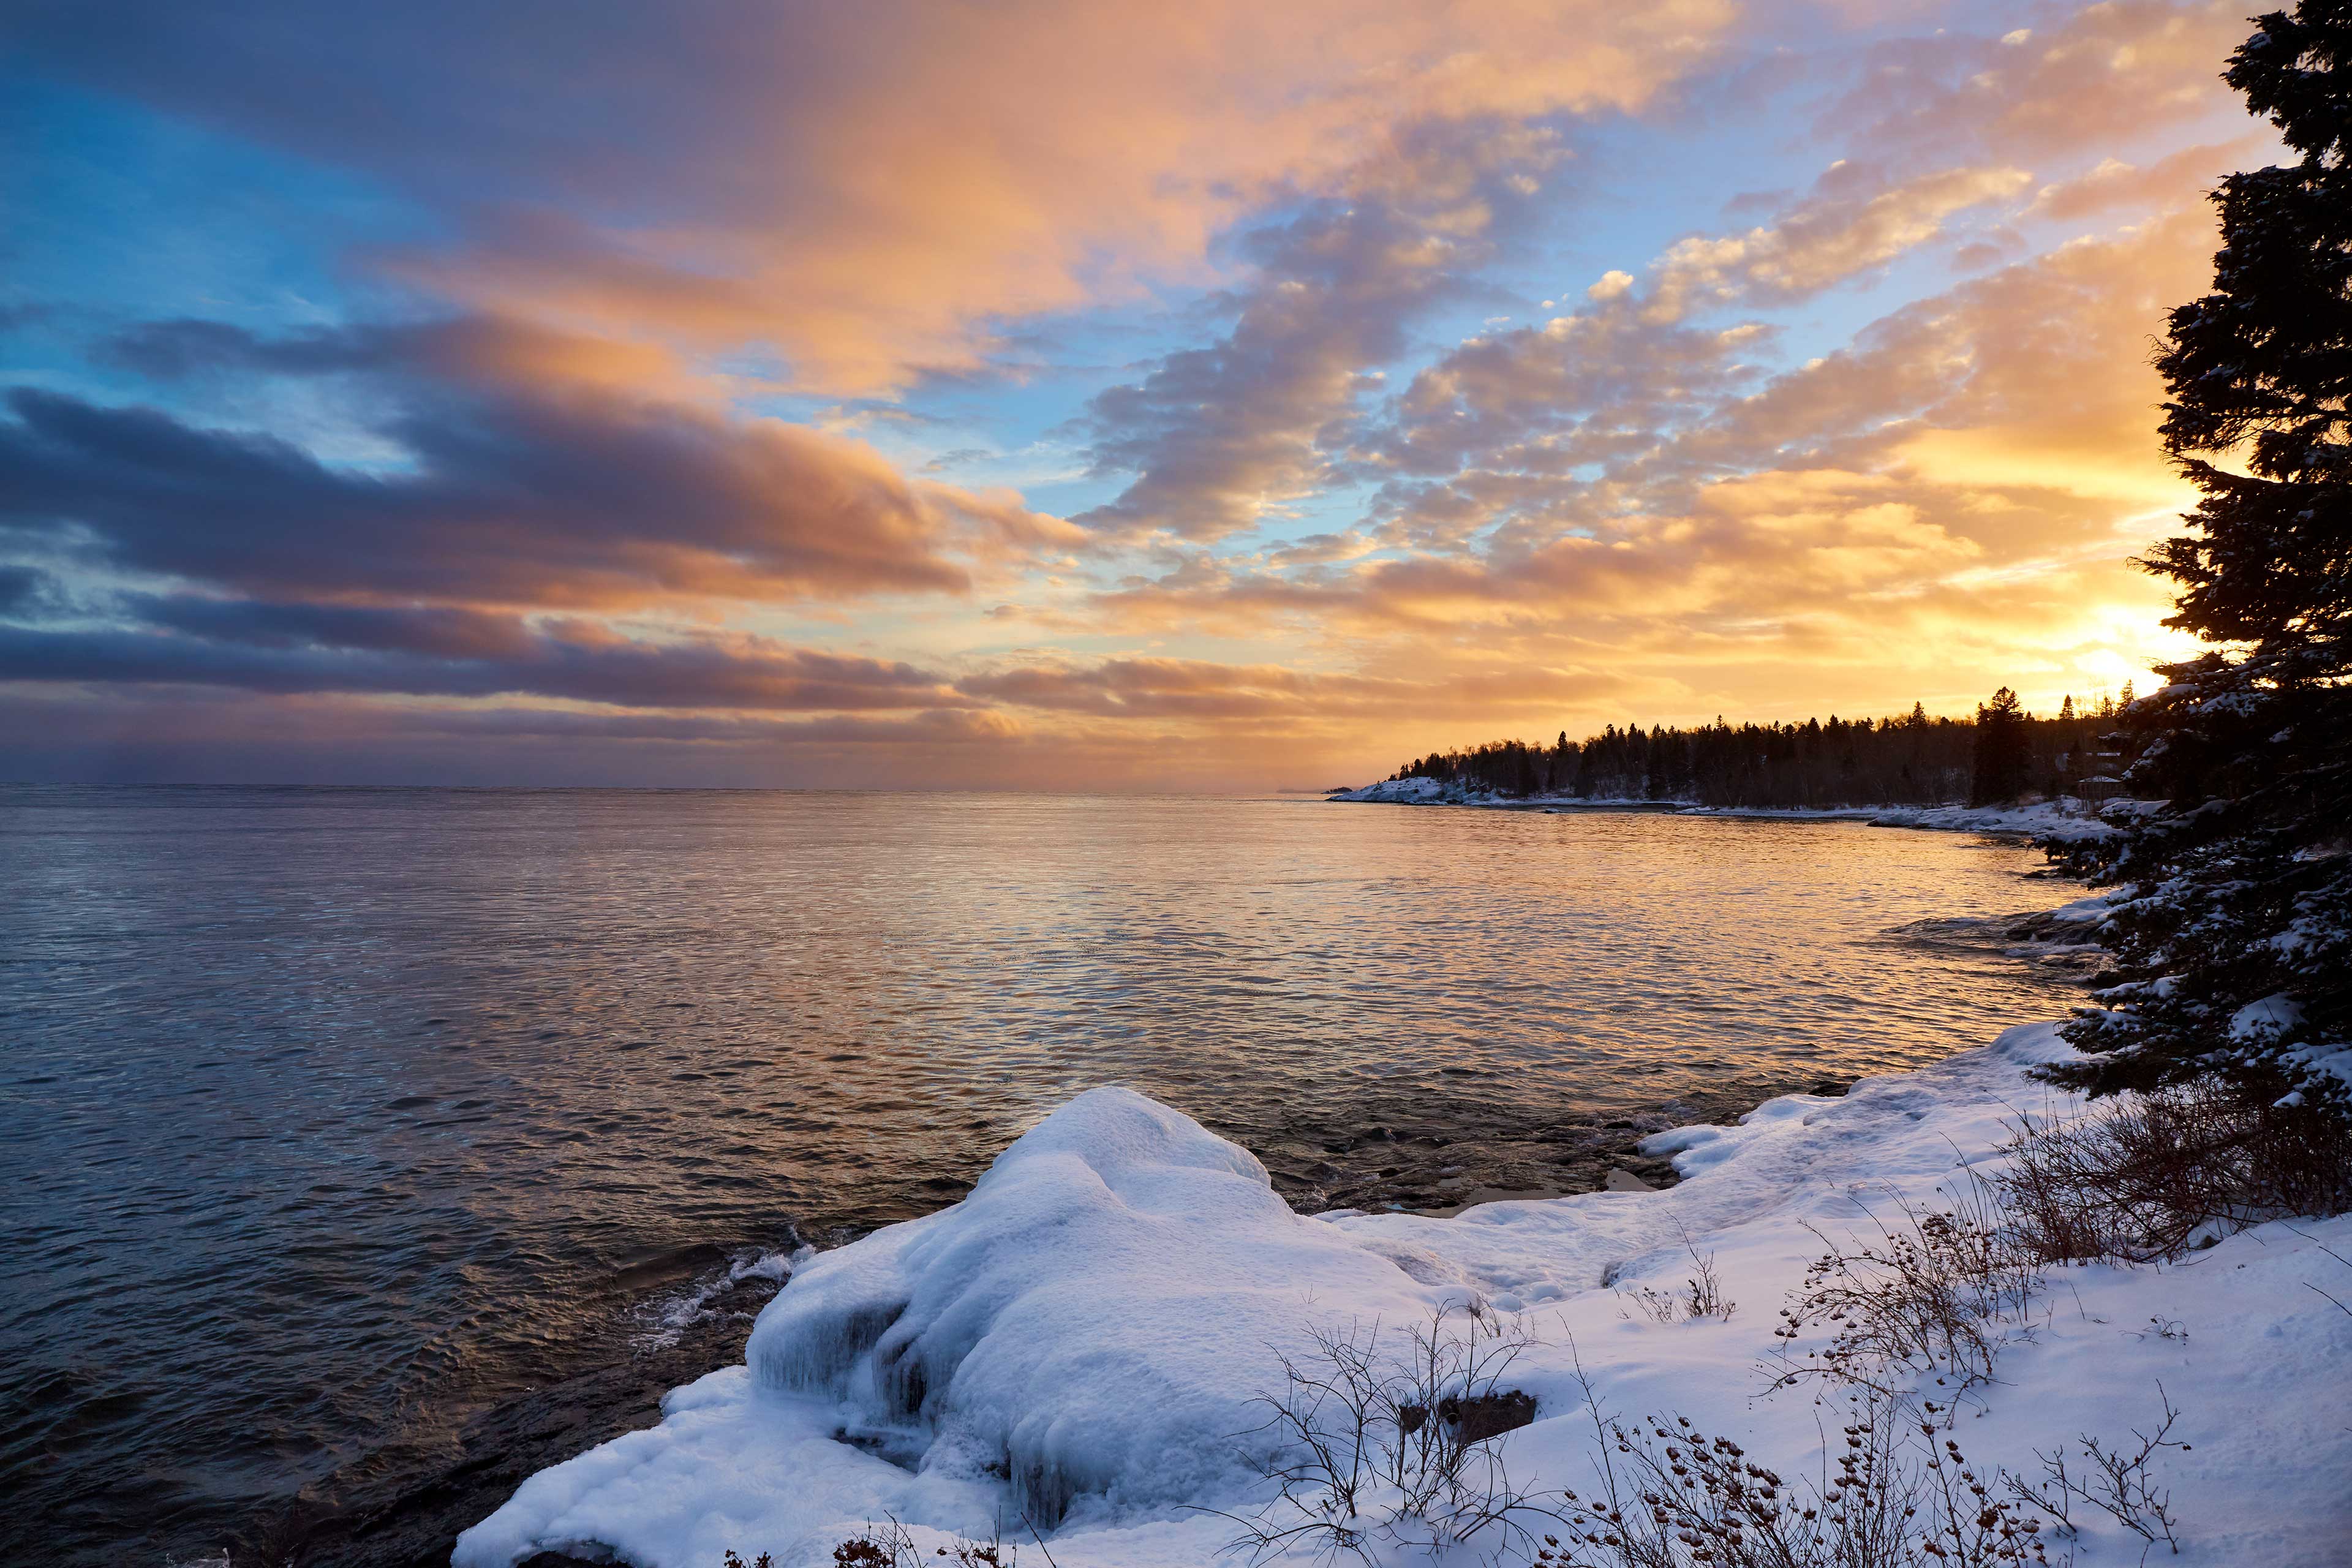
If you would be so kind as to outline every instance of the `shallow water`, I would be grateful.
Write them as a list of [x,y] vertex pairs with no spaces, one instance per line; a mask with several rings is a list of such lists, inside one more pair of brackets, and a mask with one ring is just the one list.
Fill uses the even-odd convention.
[[0,788],[0,1561],[157,1563],[328,1477],[428,1463],[466,1415],[659,1330],[725,1262],[950,1202],[1021,1127],[1085,1086],[1129,1082],[1258,1151],[1294,1203],[1450,1205],[1486,1191],[1585,1188],[1639,1130],[1934,1058],[2066,1005],[2063,976],[2003,955],[1995,918],[2053,906],[2070,889],[2022,878],[2038,856],[1961,836],[1820,824],[1334,805],[1317,801],[723,793]]

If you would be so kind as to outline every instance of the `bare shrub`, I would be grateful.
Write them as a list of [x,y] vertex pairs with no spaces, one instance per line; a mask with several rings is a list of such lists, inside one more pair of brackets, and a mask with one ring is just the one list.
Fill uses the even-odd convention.
[[[1780,1367],[1770,1387],[1777,1389],[1811,1380],[1846,1383],[1894,1396],[1919,1376],[1931,1376],[1956,1399],[1993,1380],[1994,1359],[2004,1338],[2032,1332],[2032,1303],[2041,1289],[2032,1255],[2016,1244],[1997,1188],[1971,1170],[1945,1192],[1946,1207],[1927,1209],[1897,1198],[1900,1220],[1876,1221],[1875,1234],[1854,1234],[1839,1243],[1814,1230],[1829,1250],[1812,1264],[1775,1333]],[[1816,1327],[1829,1331],[1825,1345],[1800,1353],[1796,1342]],[[1950,1400],[1939,1407],[1949,1419]]]
[[1373,1433],[1383,1409],[1381,1385],[1388,1378],[1379,1363],[1379,1325],[1311,1328],[1312,1353],[1299,1360],[1281,1353],[1284,1390],[1258,1400],[1270,1413],[1269,1421],[1255,1434],[1274,1439],[1273,1456],[1260,1465],[1264,1474],[1276,1484],[1276,1500],[1244,1541],[1263,1554],[1300,1538],[1325,1538],[1335,1547],[1352,1550],[1360,1545],[1364,1494],[1377,1479],[1380,1466]]
[[[2352,1316],[2352,1305],[2314,1282],[2305,1280],[2305,1287],[2322,1297],[2348,1316]],[[2287,1226],[2290,1231],[2314,1243],[2323,1254],[2351,1269],[2352,1261],[2294,1226]]]
[[[919,1552],[909,1537],[894,1523],[881,1530],[869,1525],[866,1532],[836,1544],[832,1554],[835,1568],[913,1568],[921,1562]],[[726,1555],[725,1568],[746,1568],[731,1550]],[[768,1563],[768,1554],[761,1553],[761,1563]]]
[[1538,1568],[1992,1568],[2048,1563],[2039,1523],[1999,1496],[2001,1471],[1981,1479],[1949,1437],[1938,1448],[1933,1423],[1914,1420],[1899,1401],[1864,1390],[1851,1395],[1842,1449],[1833,1461],[1824,1440],[1821,1474],[1794,1485],[1750,1460],[1737,1442],[1703,1432],[1685,1417],[1654,1416],[1630,1426],[1605,1418],[1588,1384],[1587,1402],[1600,1442],[1597,1496],[1569,1494],[1567,1536],[1549,1535],[1528,1561]]
[[1700,1255],[1688,1235],[1676,1222],[1694,1269],[1678,1292],[1643,1285],[1632,1292],[1619,1292],[1654,1321],[1661,1325],[1708,1318],[1729,1321],[1738,1305],[1726,1295],[1716,1269],[1714,1254]]
[[2216,1081],[2192,1081],[2117,1099],[2073,1122],[2021,1114],[2004,1148],[2011,1161],[1994,1180],[2015,1220],[2017,1236],[2044,1262],[2109,1259],[2137,1263],[2178,1257],[2197,1244],[2264,1220],[2303,1214],[2331,1215],[2352,1205],[2352,1127],[2322,1106],[2260,1104]]
[[1502,1317],[1476,1303],[1457,1314],[1442,1310],[1399,1335],[1374,1323],[1313,1329],[1311,1354],[1282,1358],[1285,1387],[1259,1401],[1271,1415],[1252,1436],[1274,1439],[1259,1468],[1276,1485],[1274,1500],[1254,1518],[1227,1514],[1244,1528],[1227,1550],[1247,1550],[1255,1562],[1309,1542],[1323,1559],[1349,1552],[1370,1561],[1372,1536],[1438,1551],[1490,1531],[1508,1541],[1528,1539],[1528,1520],[1557,1515],[1512,1482],[1490,1438],[1533,1420],[1534,1399],[1502,1384],[1513,1363],[1536,1342],[1523,1317]]
[[2077,1501],[2095,1506],[2151,1545],[2160,1539],[2178,1555],[2179,1521],[2171,1509],[2169,1489],[2158,1488],[2150,1463],[2167,1447],[2189,1452],[2192,1445],[2168,1436],[2180,1415],[2158,1383],[2161,1420],[2151,1434],[2133,1430],[2130,1442],[2107,1445],[2090,1434],[2082,1434],[2079,1462],[2070,1467],[2064,1444],[2049,1453],[2035,1450],[2044,1473],[2038,1482],[2017,1477],[2006,1478],[2011,1495],[2049,1516],[2070,1536],[2076,1532],[2071,1511]]
[[[879,1525],[868,1524],[864,1533],[836,1544],[832,1554],[835,1568],[1017,1568],[1017,1548],[1004,1542],[1002,1521],[985,1542],[958,1535],[949,1545],[937,1547],[928,1558],[907,1530],[893,1518]],[[731,1550],[726,1553],[724,1568],[769,1568],[771,1558],[765,1553],[749,1566]],[[1050,1568],[1054,1561],[1033,1525],[1028,1526]]]

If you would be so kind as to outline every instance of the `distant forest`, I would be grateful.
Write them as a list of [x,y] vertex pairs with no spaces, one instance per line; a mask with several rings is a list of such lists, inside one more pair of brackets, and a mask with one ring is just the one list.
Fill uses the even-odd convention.
[[2000,803],[2036,794],[2109,793],[2124,763],[2113,725],[2133,696],[2127,683],[2120,702],[2105,698],[2079,710],[2069,695],[2055,718],[2036,718],[2004,687],[1970,719],[1931,718],[1918,703],[1905,716],[1734,726],[1721,721],[1698,729],[1613,727],[1577,743],[1561,732],[1554,744],[1498,740],[1465,751],[1433,753],[1405,764],[1392,779],[1424,777],[1507,795],[1691,801],[1720,806],[1806,807]]

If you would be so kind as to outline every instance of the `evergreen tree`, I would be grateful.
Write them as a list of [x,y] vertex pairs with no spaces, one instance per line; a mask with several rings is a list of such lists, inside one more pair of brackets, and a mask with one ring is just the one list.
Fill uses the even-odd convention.
[[2158,365],[2169,393],[2161,431],[2168,450],[2202,495],[2183,533],[2158,545],[2143,564],[2178,584],[2178,612],[2168,622],[2215,646],[2200,657],[2158,669],[2168,684],[2118,713],[2136,759],[2126,777],[2132,793],[2168,803],[2077,862],[2132,891],[2108,923],[2122,975],[2067,1032],[2095,1061],[2053,1076],[2099,1090],[2172,1081],[2217,1070],[2263,1104],[2347,1106],[2340,1055],[2352,1042],[2352,0],[2306,0],[2291,13],[2269,14],[2231,58],[2224,78],[2279,129],[2297,162],[2230,176],[2214,194],[2222,231],[2211,293],[2173,310]]
[[2032,753],[2027,731],[2028,716],[2021,711],[2019,699],[2012,689],[2005,686],[1999,689],[1987,704],[1979,706],[1973,750],[1970,805],[1982,805],[2005,803],[2015,799],[2025,789]]

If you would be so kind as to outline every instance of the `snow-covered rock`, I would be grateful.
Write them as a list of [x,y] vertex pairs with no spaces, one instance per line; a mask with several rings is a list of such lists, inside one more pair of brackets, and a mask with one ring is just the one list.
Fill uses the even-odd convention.
[[1303,1296],[1339,1300],[1361,1313],[1421,1314],[1435,1298],[1394,1262],[1286,1206],[1255,1158],[1176,1112],[1127,1089],[1103,1088],[1078,1096],[1007,1149],[961,1204],[817,1258],[763,1311],[746,1351],[754,1381],[763,1390],[834,1401],[855,1433],[894,1446],[921,1468],[1008,1476],[1024,1513],[1055,1523],[1073,1497],[1103,1497],[1123,1504],[1179,1504],[1230,1480],[1238,1456],[1232,1436],[1254,1423],[1229,1370],[1276,1345],[1305,1349]]
[[1442,782],[1432,778],[1420,777],[1383,781],[1356,789],[1336,791],[1327,797],[1334,801],[1413,805],[1454,805],[1490,804],[1502,798],[1492,792],[1474,788],[1457,782]]

